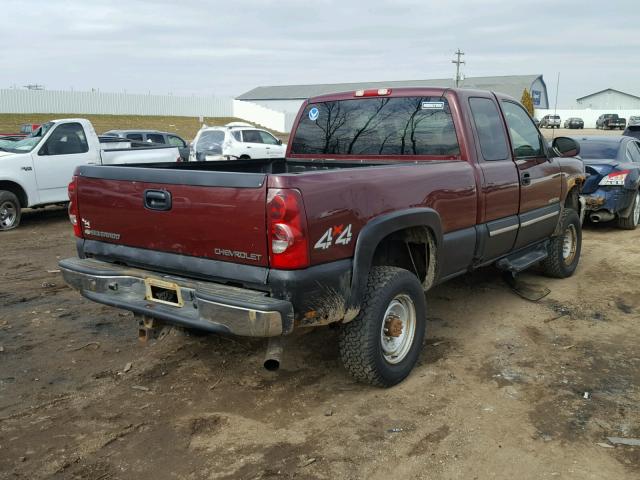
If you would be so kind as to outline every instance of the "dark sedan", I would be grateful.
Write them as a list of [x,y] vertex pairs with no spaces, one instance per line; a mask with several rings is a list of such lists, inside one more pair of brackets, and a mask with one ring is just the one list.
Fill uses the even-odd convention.
[[636,228],[640,220],[640,141],[632,137],[622,136],[609,137],[603,136],[573,137],[580,145],[580,156],[584,162],[587,178],[582,191],[582,196],[586,203],[586,216],[595,223],[615,220],[618,227],[624,229],[632,230]]
[[573,117],[566,119],[564,123],[564,128],[567,129],[583,129],[584,127],[584,122],[581,118],[577,117]]

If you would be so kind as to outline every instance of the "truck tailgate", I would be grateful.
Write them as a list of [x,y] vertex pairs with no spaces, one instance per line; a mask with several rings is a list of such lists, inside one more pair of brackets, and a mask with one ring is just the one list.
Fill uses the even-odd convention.
[[83,166],[76,171],[79,212],[84,238],[127,246],[258,266],[268,266],[266,224],[266,175],[237,173],[197,171],[181,172],[164,169],[102,166],[98,167]]

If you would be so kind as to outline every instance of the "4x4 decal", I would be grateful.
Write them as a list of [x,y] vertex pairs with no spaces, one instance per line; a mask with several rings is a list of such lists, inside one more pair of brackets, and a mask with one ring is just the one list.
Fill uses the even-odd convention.
[[352,239],[351,224],[346,225],[342,224],[331,227],[324,232],[324,233],[314,246],[315,249],[320,249],[325,250],[329,248],[333,245],[348,245]]

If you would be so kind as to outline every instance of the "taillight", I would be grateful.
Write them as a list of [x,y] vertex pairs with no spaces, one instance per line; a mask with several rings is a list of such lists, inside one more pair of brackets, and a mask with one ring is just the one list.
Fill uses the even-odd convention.
[[600,186],[624,186],[626,178],[630,172],[630,170],[621,170],[623,171],[614,172],[609,174],[601,179],[599,183]]
[[354,96],[359,97],[366,97],[385,96],[390,95],[392,90],[389,88],[381,88],[379,89],[375,89],[357,90],[354,94]]
[[309,244],[307,234],[306,215],[300,192],[292,189],[269,189],[267,199],[267,214],[270,267],[284,269],[295,269],[304,268],[309,265]]
[[81,220],[78,209],[77,192],[77,176],[73,176],[72,180],[68,186],[68,193],[69,201],[68,212],[70,221],[73,227],[74,235],[79,238],[82,238]]

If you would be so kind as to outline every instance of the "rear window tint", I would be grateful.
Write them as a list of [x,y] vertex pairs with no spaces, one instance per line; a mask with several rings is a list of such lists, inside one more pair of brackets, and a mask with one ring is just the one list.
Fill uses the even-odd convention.
[[324,102],[307,105],[302,115],[292,141],[291,154],[364,155],[418,155],[457,156],[460,152],[456,134],[448,103],[443,97],[395,97],[393,98],[370,98]]

